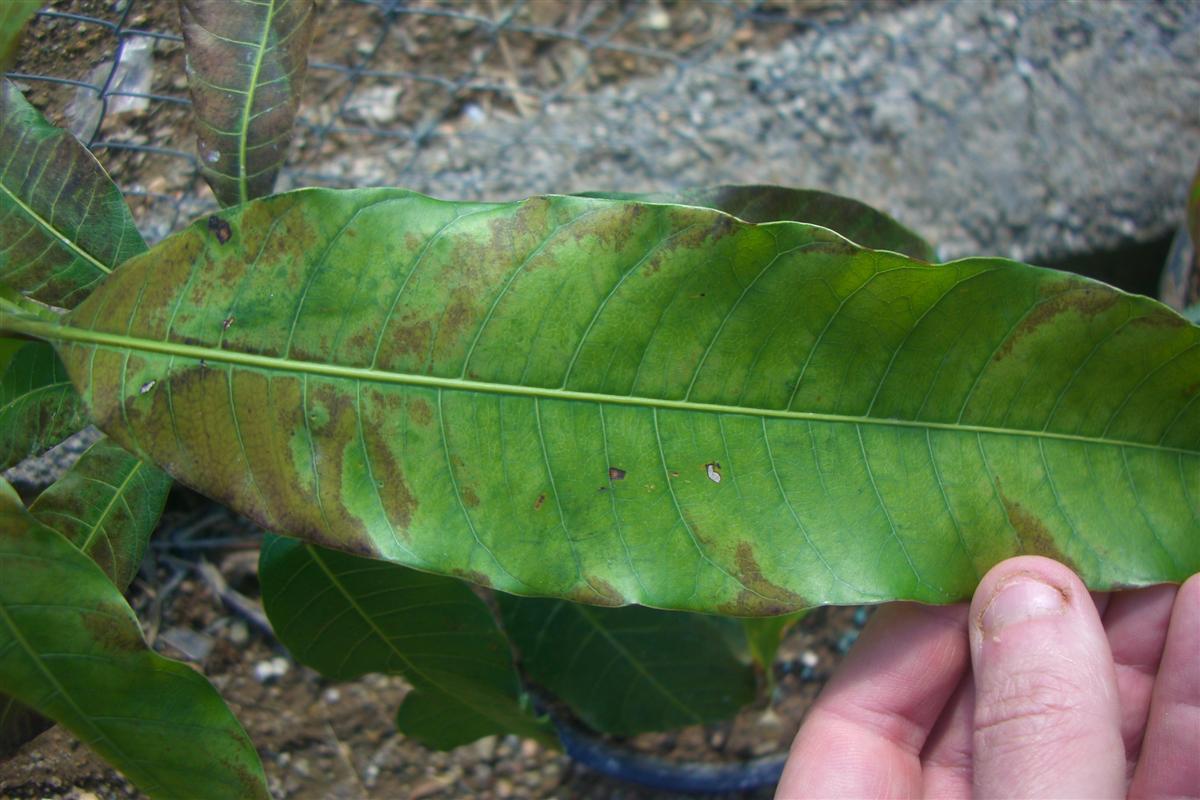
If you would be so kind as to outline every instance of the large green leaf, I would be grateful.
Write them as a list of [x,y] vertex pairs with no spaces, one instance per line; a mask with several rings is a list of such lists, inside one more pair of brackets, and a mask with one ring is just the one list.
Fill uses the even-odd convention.
[[737,622],[716,617],[638,607],[600,608],[565,601],[523,598],[503,594],[498,596],[505,627],[521,655],[523,667],[533,683],[548,689],[594,730],[612,734],[629,735],[727,719],[754,698],[755,676],[747,662],[738,659],[727,645],[731,625],[736,633]]
[[6,469],[27,458],[41,453],[57,444],[87,424],[80,398],[52,347],[42,342],[26,342],[13,356],[0,377],[0,469]]
[[0,73],[7,71],[15,59],[21,36],[26,24],[38,10],[41,0],[5,0],[0,6]]
[[825,228],[789,222],[753,225],[701,208],[554,197],[496,206],[443,203],[399,190],[308,190],[258,201],[225,213],[229,237],[200,222],[124,266],[59,325],[10,315],[0,327],[52,338],[100,428],[192,486],[276,529],[331,546],[477,580],[514,593],[742,614],[774,614],[822,603],[964,600],[988,566],[1016,553],[1043,553],[1072,564],[1094,589],[1183,579],[1200,568],[1200,330],[1161,304],[1076,276],[1000,260],[974,259],[933,266],[852,245]]
[[762,223],[789,220],[824,226],[865,247],[895,251],[922,260],[931,261],[935,259],[934,248],[919,236],[891,217],[857,200],[822,191],[763,185],[725,185],[672,192],[648,193],[588,192],[579,196],[619,200],[694,205],[719,210],[749,222]]
[[71,134],[52,125],[27,102],[12,82],[0,79],[0,282],[46,304],[72,308],[115,266],[146,249],[122,195],[94,157]]
[[202,798],[267,798],[262,766],[246,734],[208,681],[188,666],[162,657],[147,649],[134,614],[103,570],[62,536],[38,522],[24,509],[12,488],[0,482],[0,690],[68,728],[151,796]]
[[483,602],[461,581],[421,573],[392,564],[363,558],[272,535],[264,543],[260,563],[264,605],[278,636],[297,659],[333,679],[349,679],[370,672],[402,675],[415,687],[398,709],[397,729],[432,748],[449,749],[488,735],[513,733],[553,743],[549,728],[526,710],[507,642]]
[[37,520],[63,535],[102,568],[119,590],[124,591],[140,567],[148,541],[162,513],[171,484],[169,476],[151,464],[133,456],[107,439],[101,439],[89,448],[63,477],[39,495],[30,507],[30,511]]
[[[120,592],[126,589],[140,566],[149,539],[160,517],[171,482],[169,476],[150,464],[134,457],[106,439],[101,439],[86,451],[59,480],[37,497],[30,509],[36,520],[61,534],[99,565]],[[50,722],[10,697],[0,695],[0,758],[5,757],[49,726]]]
[[187,51],[187,71],[195,111],[202,173],[222,205],[233,205],[269,193],[285,159],[307,67],[307,52],[312,34],[313,0],[180,0],[180,15]]

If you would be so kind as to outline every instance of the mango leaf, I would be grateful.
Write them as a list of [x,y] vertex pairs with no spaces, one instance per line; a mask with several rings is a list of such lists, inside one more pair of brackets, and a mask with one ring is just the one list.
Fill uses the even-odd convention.
[[209,682],[185,664],[163,658],[147,648],[133,612],[101,568],[59,534],[40,523],[22,507],[11,486],[0,484],[0,690],[65,726],[151,796],[202,798],[268,798],[261,764],[247,736]]
[[484,603],[461,581],[430,575],[277,536],[268,536],[262,548],[259,571],[265,609],[278,636],[297,659],[333,679],[350,679],[369,672],[403,675],[414,687],[399,709],[396,725],[401,732],[435,749],[449,749],[488,735],[513,733],[554,743],[552,732],[525,708],[508,644]]
[[88,424],[80,398],[52,347],[43,342],[23,342],[21,348],[14,354],[0,378],[0,469],[6,469],[27,458],[44,452]]
[[[169,476],[147,462],[137,459],[106,439],[101,439],[90,447],[61,478],[37,497],[30,509],[35,519],[61,534],[99,565],[122,593],[128,586],[141,564],[148,541],[160,517],[171,483]],[[11,698],[0,694],[0,758],[5,757],[51,725],[50,721]]]
[[222,206],[236,204],[270,193],[286,155],[307,67],[307,52],[312,34],[313,0],[180,0],[180,15],[186,46],[188,79],[195,111],[202,173]]
[[719,210],[749,222],[762,223],[789,220],[824,226],[865,247],[895,251],[920,260],[931,261],[936,258],[934,248],[915,233],[891,217],[859,201],[823,191],[761,185],[726,185],[662,193],[587,192],[578,196],[607,199],[692,205]]
[[51,338],[101,429],[181,480],[262,523],[321,544],[491,584],[510,593],[748,615],[774,615],[815,605],[910,600],[943,603],[969,598],[983,570],[1014,553],[1039,553],[1068,562],[1095,590],[1182,580],[1200,566],[1200,329],[1160,304],[1081,277],[994,259],[969,259],[936,266],[852,245],[826,228],[790,222],[753,225],[707,209],[553,196],[502,205],[463,205],[384,190],[301,190],[226,211],[227,236],[200,222],[125,265],[59,324],[8,314],[0,329]]
[[0,7],[0,73],[7,71],[14,62],[24,28],[39,8],[42,0],[6,0]]
[[91,446],[61,478],[37,497],[29,510],[38,521],[63,535],[100,566],[119,590],[125,591],[140,567],[148,541],[162,513],[171,484],[169,476],[151,464],[133,456],[107,439],[101,439]]
[[726,644],[729,628],[737,629],[737,622],[710,616],[662,611],[643,607],[599,608],[564,601],[523,598],[498,594],[505,628],[521,655],[523,667],[533,683],[548,689],[594,730],[615,735],[629,735],[727,719],[753,699],[756,679],[748,664],[737,659]]
[[72,308],[115,266],[146,248],[120,191],[88,150],[69,133],[52,125],[27,102],[13,83],[3,79],[0,83],[0,282],[46,304]]
[[807,612],[802,611],[792,614],[769,617],[739,619],[748,644],[749,650],[756,664],[764,671],[769,683],[774,684],[774,672],[772,668],[777,651],[786,633],[806,616]]

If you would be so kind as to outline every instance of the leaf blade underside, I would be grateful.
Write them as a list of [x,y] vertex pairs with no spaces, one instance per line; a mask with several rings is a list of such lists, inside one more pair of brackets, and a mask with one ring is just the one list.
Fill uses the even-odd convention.
[[195,109],[202,173],[222,206],[234,205],[269,193],[286,156],[307,68],[307,53],[312,34],[313,0],[181,0],[180,19],[186,44],[189,87]]
[[0,666],[0,690],[67,727],[152,797],[268,798],[260,761],[246,734],[208,681],[188,666],[156,655],[145,644],[135,615],[102,570],[62,536],[38,522],[24,510],[11,486],[0,485]]
[[52,125],[28,102],[12,82],[0,78],[0,174],[0,282],[47,305],[73,307],[118,264],[146,250],[122,194],[90,152],[69,133]]
[[371,672],[404,676],[415,688],[403,701],[397,715],[398,730],[430,747],[449,750],[488,735],[513,733],[553,744],[553,733],[522,706],[519,684],[508,645],[482,601],[461,581],[430,575],[273,535],[265,540],[259,560],[264,606],[280,639],[299,660],[333,679],[347,680]]
[[786,222],[754,226],[699,208],[552,197],[496,206],[445,203],[398,190],[304,190],[226,212],[233,237],[223,241],[199,223],[121,269],[61,325],[15,320],[12,327],[52,338],[102,429],[183,481],[274,528],[324,544],[486,583],[514,593],[740,614],[776,614],[817,604],[965,598],[988,566],[1018,552],[1046,554],[1070,563],[1095,589],[1178,580],[1200,567],[1200,401],[1200,330],[1159,304],[1082,278],[999,260],[972,259],[934,266],[852,245],[826,229]]

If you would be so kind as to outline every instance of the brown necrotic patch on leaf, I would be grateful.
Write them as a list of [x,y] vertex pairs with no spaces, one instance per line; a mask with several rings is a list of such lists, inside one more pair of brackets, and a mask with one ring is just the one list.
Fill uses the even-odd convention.
[[993,360],[998,362],[1010,355],[1015,345],[1064,313],[1074,313],[1084,317],[1094,317],[1115,305],[1122,297],[1117,291],[1100,285],[1081,285],[1076,281],[1067,281],[1065,289],[1039,302],[1004,341]]
[[229,223],[217,215],[211,215],[207,221],[207,228],[213,234],[220,245],[226,244],[232,238],[232,229]]
[[79,619],[91,637],[95,639],[101,650],[119,653],[132,653],[144,650],[146,646],[134,621],[128,618],[128,612],[119,606],[102,603],[93,610],[82,611]]
[[1053,536],[1043,521],[1017,501],[1007,496],[997,483],[997,492],[1003,504],[1008,521],[1019,538],[1023,554],[1044,556],[1060,562],[1078,571],[1072,559],[1067,556],[1055,541]]
[[583,576],[581,584],[578,584],[566,593],[566,599],[583,604],[608,607],[616,607],[628,604],[630,600],[608,582],[593,576]]
[[735,601],[722,604],[718,609],[719,613],[741,616],[772,616],[810,607],[811,603],[795,592],[773,583],[764,576],[750,542],[743,541],[738,543],[735,553],[736,577],[743,587],[739,592]]
[[464,505],[474,508],[479,506],[480,500],[473,488],[469,486],[463,486],[461,489],[461,494]]

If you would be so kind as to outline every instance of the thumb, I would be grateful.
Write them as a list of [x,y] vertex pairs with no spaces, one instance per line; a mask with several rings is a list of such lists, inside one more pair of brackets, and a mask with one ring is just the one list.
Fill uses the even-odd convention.
[[1062,798],[1115,798],[1124,796],[1125,762],[1113,659],[1099,616],[1086,588],[1068,568],[1047,558],[1024,556],[1004,561],[988,572],[977,590],[971,607],[969,632],[976,689],[973,738],[975,795],[979,797]]

